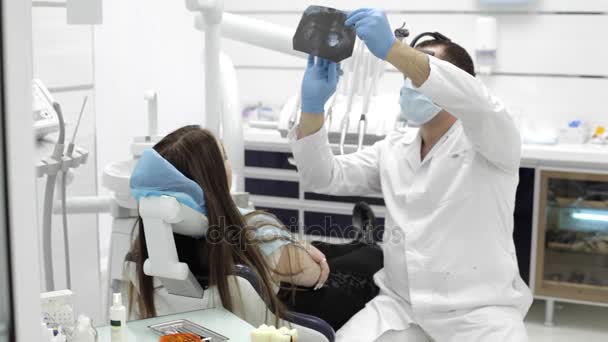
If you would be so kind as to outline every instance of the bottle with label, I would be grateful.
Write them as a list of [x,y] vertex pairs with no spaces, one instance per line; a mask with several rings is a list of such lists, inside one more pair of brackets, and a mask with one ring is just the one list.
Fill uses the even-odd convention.
[[121,293],[113,293],[113,304],[110,309],[111,340],[113,342],[127,342],[126,325],[126,309],[122,302]]

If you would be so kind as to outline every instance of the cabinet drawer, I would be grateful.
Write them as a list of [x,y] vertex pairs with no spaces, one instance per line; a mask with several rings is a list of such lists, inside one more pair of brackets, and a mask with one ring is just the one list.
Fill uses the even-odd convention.
[[292,157],[291,153],[263,151],[245,150],[245,166],[256,167],[283,169],[296,170],[295,166],[289,163],[288,159]]
[[351,203],[355,204],[359,202],[365,202],[370,205],[374,205],[383,206],[385,205],[383,198],[372,197],[350,196],[337,196],[320,194],[309,192],[304,193],[304,198],[307,200],[315,200],[333,202]]
[[299,198],[299,182],[281,181],[251,178],[245,178],[245,190],[251,194],[277,197],[294,198]]

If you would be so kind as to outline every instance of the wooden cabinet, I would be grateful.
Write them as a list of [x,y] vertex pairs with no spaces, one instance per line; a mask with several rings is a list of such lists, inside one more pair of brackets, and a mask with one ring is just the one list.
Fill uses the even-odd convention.
[[608,174],[602,174],[550,171],[540,171],[538,209],[535,285],[535,295],[570,300],[601,303],[608,303]]

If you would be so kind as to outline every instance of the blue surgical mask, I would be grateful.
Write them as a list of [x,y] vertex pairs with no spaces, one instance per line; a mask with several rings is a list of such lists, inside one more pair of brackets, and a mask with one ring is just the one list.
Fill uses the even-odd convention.
[[436,116],[442,109],[435,104],[434,104],[432,100],[416,90],[415,89],[410,79],[407,78],[401,90],[400,97],[401,115],[401,119],[407,122],[409,126],[420,126],[428,122]]

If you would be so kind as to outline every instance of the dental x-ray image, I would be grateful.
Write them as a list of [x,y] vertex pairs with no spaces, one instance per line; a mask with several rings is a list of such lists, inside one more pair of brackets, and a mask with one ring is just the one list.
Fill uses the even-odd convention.
[[346,12],[322,6],[309,6],[304,12],[293,39],[293,46],[294,50],[304,52],[315,56],[324,58],[335,62],[339,62],[351,56],[353,52],[356,36],[354,28],[345,26],[344,23],[347,16]]

